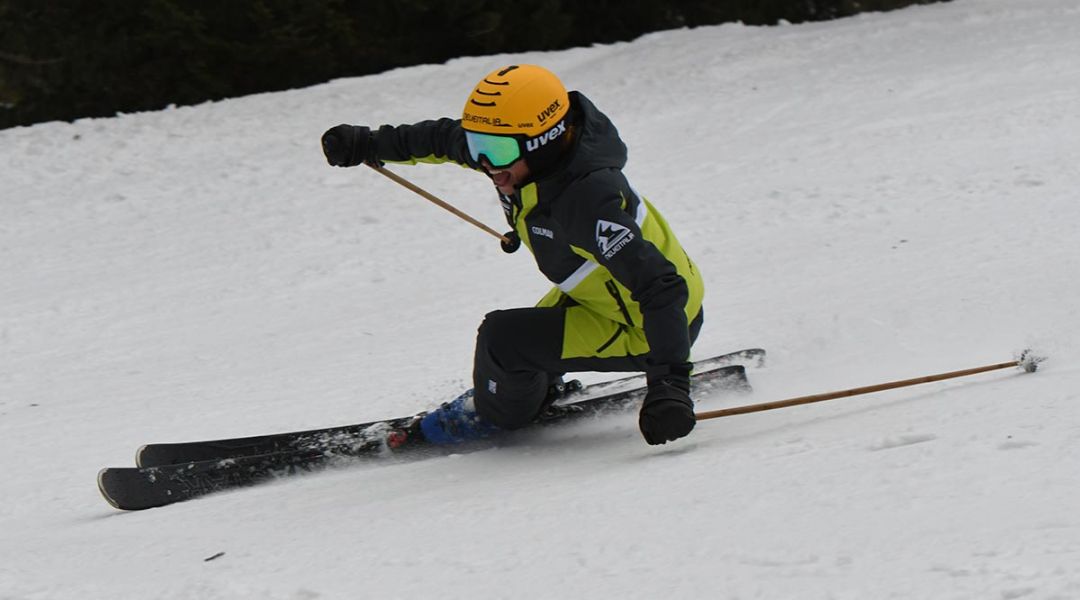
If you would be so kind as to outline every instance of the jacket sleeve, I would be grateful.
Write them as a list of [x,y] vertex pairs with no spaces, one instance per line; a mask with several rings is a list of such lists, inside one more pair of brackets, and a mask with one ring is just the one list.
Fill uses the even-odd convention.
[[409,125],[383,125],[375,133],[376,156],[384,162],[415,164],[421,162],[428,163],[452,162],[475,169],[480,167],[470,159],[464,131],[460,125],[460,120],[443,118],[436,120],[428,120]]
[[689,297],[688,285],[676,268],[654,244],[645,239],[638,221],[638,214],[644,215],[645,205],[630,188],[620,171],[595,172],[576,182],[567,192],[573,195],[570,235],[572,244],[592,254],[597,262],[608,269],[614,278],[631,292],[631,297],[640,307],[644,320],[642,324],[650,349],[647,359],[650,374],[663,375],[671,366],[687,364],[691,352],[686,307]]

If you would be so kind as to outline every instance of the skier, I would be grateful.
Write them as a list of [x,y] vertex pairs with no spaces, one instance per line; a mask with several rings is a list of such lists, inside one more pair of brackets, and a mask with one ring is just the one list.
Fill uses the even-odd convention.
[[496,431],[520,428],[534,421],[552,400],[551,386],[569,371],[644,371],[649,386],[639,416],[639,428],[648,444],[661,444],[686,436],[696,425],[690,391],[690,348],[702,326],[702,277],[660,213],[631,187],[622,171],[628,152],[612,122],[578,91],[568,92],[554,73],[536,65],[510,65],[490,73],[476,85],[466,102],[461,119],[442,118],[409,125],[370,127],[341,124],[323,134],[322,148],[329,165],[341,166],[454,162],[486,174],[493,182],[514,235],[532,251],[541,273],[556,285],[535,307],[491,311],[479,327],[474,356],[473,389],[426,415],[419,424],[424,436],[437,445],[486,437]]

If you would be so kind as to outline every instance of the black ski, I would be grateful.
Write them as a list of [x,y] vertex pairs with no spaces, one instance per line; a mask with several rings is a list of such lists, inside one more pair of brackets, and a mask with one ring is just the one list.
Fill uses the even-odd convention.
[[[249,454],[141,468],[106,468],[98,476],[99,489],[109,503],[118,509],[137,510],[166,505],[218,491],[247,486],[272,478],[321,469],[331,465],[365,457],[412,456],[464,451],[494,445],[495,439],[463,446],[443,447],[431,446],[412,426],[421,415],[367,424],[350,438],[340,436],[342,428],[337,428],[339,437],[334,437],[326,443],[295,446],[267,453]],[[555,404],[537,420],[539,425],[562,423],[584,417],[625,410],[638,405],[646,390],[639,386],[575,402]],[[695,389],[702,392],[711,389],[746,391],[749,387],[743,365],[715,366],[736,360],[732,358],[714,363],[703,362],[698,365],[711,364],[714,368],[699,371],[694,375]],[[754,350],[742,355],[747,362],[762,364],[765,352]]]
[[[150,467],[216,459],[269,454],[286,451],[331,449],[352,444],[367,434],[378,433],[383,429],[398,430],[407,428],[415,416],[394,419],[303,431],[248,437],[190,442],[150,444],[142,446],[136,453],[136,466]],[[564,404],[576,402],[586,398],[605,395],[640,381],[640,374],[615,380],[582,387],[579,382],[571,382],[559,403]],[[745,349],[696,362],[695,368],[698,374],[727,365],[740,364],[763,366],[766,352],[761,349]]]
[[[140,468],[106,468],[99,473],[98,482],[101,493],[110,504],[119,509],[138,510],[166,505],[219,491],[252,485],[269,479],[322,469],[331,465],[351,462],[361,458],[414,457],[425,454],[436,455],[448,452],[461,452],[490,447],[498,442],[495,438],[469,444],[444,447],[430,445],[411,425],[418,419],[419,415],[376,423],[350,441],[339,439],[330,445],[250,455]],[[642,386],[569,404],[556,404],[538,419],[539,426],[563,423],[584,417],[616,412],[637,406],[646,391]],[[737,391],[749,391],[744,365],[731,365],[694,374],[695,386],[698,391],[721,389]],[[393,429],[396,424],[406,424],[404,429]]]

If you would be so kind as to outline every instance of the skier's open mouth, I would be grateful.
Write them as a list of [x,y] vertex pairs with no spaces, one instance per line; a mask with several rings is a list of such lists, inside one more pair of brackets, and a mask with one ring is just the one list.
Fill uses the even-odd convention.
[[512,178],[512,174],[508,171],[490,170],[489,175],[492,179],[496,187],[508,187]]

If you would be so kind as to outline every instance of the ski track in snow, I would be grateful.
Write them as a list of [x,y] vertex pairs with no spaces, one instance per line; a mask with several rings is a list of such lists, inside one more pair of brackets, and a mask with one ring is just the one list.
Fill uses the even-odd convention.
[[[559,52],[472,58],[191,107],[0,131],[0,456],[5,473],[0,506],[0,600],[111,598],[209,599],[671,597],[841,599],[1080,599],[1080,392],[1078,361],[1080,275],[1080,5],[1073,0],[957,0],[951,3],[817,24],[760,28],[731,25],[652,34],[633,42]],[[139,444],[316,427],[403,414],[434,406],[467,386],[475,327],[489,309],[532,304],[548,287],[524,252],[507,257],[485,236],[365,169],[329,169],[319,153],[318,135],[336,122],[399,123],[458,113],[472,83],[487,70],[511,61],[544,63],[611,115],[631,149],[627,172],[636,188],[660,207],[707,276],[706,323],[696,357],[759,344],[771,352],[767,368],[752,372],[754,395],[698,397],[702,409],[778,399],[1000,362],[1032,344],[1052,358],[1035,376],[1006,371],[803,407],[703,422],[688,440],[655,449],[641,442],[633,415],[518,435],[501,448],[416,462],[343,468],[140,513],[115,512],[98,496],[93,477],[102,466],[129,464]],[[496,227],[503,218],[489,183],[465,170],[445,167],[391,168]]]

